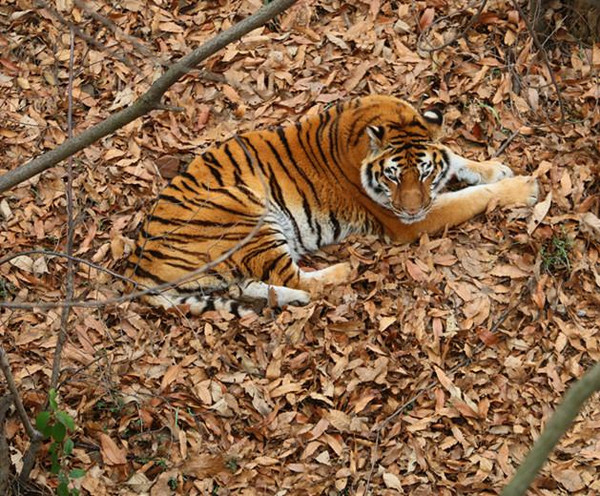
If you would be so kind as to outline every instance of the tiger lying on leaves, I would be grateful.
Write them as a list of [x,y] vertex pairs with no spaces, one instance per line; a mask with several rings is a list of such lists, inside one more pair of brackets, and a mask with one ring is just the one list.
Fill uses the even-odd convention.
[[[405,101],[390,96],[370,96],[342,103],[288,126],[242,134],[208,150],[189,164],[187,170],[174,178],[160,196],[158,204],[147,220],[130,260],[133,266],[131,278],[143,288],[178,281],[246,241],[228,257],[173,288],[144,296],[149,303],[167,308],[177,305],[189,305],[190,312],[197,314],[210,309],[223,309],[239,316],[249,312],[239,299],[267,299],[281,305],[292,303],[305,304],[327,284],[340,284],[349,281],[351,270],[349,263],[340,263],[322,270],[304,271],[296,264],[303,255],[342,240],[352,233],[375,234],[393,242],[406,243],[417,239],[421,233],[432,233],[461,223],[484,211],[492,201],[504,206],[533,204],[537,201],[538,187],[534,177],[514,176],[508,167],[496,161],[477,162],[461,157],[435,140],[441,129],[443,115],[435,109],[420,114]],[[472,186],[453,192],[439,193],[453,175]],[[217,297],[210,292],[229,288],[229,297]]]

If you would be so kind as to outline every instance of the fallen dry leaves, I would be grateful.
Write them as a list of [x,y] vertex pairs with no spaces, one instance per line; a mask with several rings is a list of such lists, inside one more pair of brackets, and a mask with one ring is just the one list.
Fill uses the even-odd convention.
[[[510,1],[491,4],[471,30],[441,52],[421,52],[416,44],[439,46],[456,36],[459,17],[446,17],[464,6],[452,2],[330,1],[304,0],[268,26],[252,33],[207,61],[207,77],[190,74],[168,92],[167,104],[184,108],[182,112],[159,111],[134,122],[76,156],[76,255],[119,273],[145,214],[166,181],[203,146],[240,131],[292,120],[340,99],[373,92],[397,94],[423,106],[441,102],[446,107],[447,143],[469,156],[484,159],[510,139],[501,158],[518,172],[538,175],[544,200],[533,210],[493,211],[455,230],[405,246],[388,246],[375,239],[356,238],[307,260],[313,268],[348,259],[356,269],[353,284],[331,289],[326,300],[238,321],[212,313],[197,319],[156,311],[135,303],[72,311],[60,396],[61,405],[74,416],[78,427],[70,466],[86,469],[86,477],[77,482],[85,494],[328,494],[364,494],[369,479],[372,495],[496,494],[521,461],[569,384],[600,358],[600,282],[599,91],[600,45],[586,46],[569,37],[558,10],[551,19],[557,29],[546,45],[570,117],[560,124],[556,97],[548,73]],[[162,61],[179,56],[260,7],[260,0],[221,2],[153,2],[129,0],[119,5],[96,1],[95,8],[120,28],[117,33],[66,2],[55,3],[60,12],[99,42],[94,46],[76,40],[75,132],[96,123],[143,92],[162,69]],[[7,0],[0,7],[0,143],[5,171],[66,140],[68,29],[28,0]],[[66,237],[64,167],[56,167],[0,197],[0,256],[32,249],[63,250]],[[61,310],[0,311],[0,337],[9,354],[25,405],[32,417],[43,407]],[[600,410],[594,397],[558,446],[531,493],[541,495],[600,494]],[[61,300],[66,263],[59,258],[24,255],[0,267],[0,295],[29,302]],[[122,294],[122,282],[110,274],[83,264],[76,264],[76,296],[83,300],[103,300]],[[28,441],[15,416],[6,422],[12,460],[17,468]],[[33,474],[39,483],[53,486],[46,457]],[[145,56],[122,33],[129,33],[156,56]]]

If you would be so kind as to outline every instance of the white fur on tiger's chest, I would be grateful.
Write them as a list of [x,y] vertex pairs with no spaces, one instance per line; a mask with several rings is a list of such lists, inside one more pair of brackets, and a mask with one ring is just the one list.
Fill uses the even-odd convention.
[[276,225],[288,244],[290,255],[294,261],[298,261],[303,255],[316,251],[324,246],[336,243],[343,239],[356,230],[345,223],[340,221],[334,223],[329,212],[315,211],[307,211],[300,205],[288,205],[284,208],[272,201],[270,212],[265,220],[267,224]]

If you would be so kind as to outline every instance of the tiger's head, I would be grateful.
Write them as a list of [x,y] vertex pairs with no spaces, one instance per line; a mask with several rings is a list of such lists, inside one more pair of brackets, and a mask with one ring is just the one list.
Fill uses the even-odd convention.
[[361,164],[361,183],[368,195],[377,203],[390,210],[404,223],[409,224],[423,220],[429,211],[437,194],[444,186],[449,178],[450,159],[445,147],[434,142],[441,129],[443,118],[440,110],[427,110],[421,115],[416,114],[414,119],[409,123],[396,124],[392,121],[379,125],[371,125],[365,128],[370,140],[370,151]]

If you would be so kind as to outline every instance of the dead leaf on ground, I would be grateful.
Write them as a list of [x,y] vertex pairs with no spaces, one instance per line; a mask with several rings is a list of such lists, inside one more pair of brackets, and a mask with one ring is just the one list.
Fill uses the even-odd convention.
[[118,447],[111,437],[104,433],[100,433],[99,437],[101,442],[101,452],[103,459],[104,463],[108,465],[122,465],[127,463],[125,452],[123,449]]

